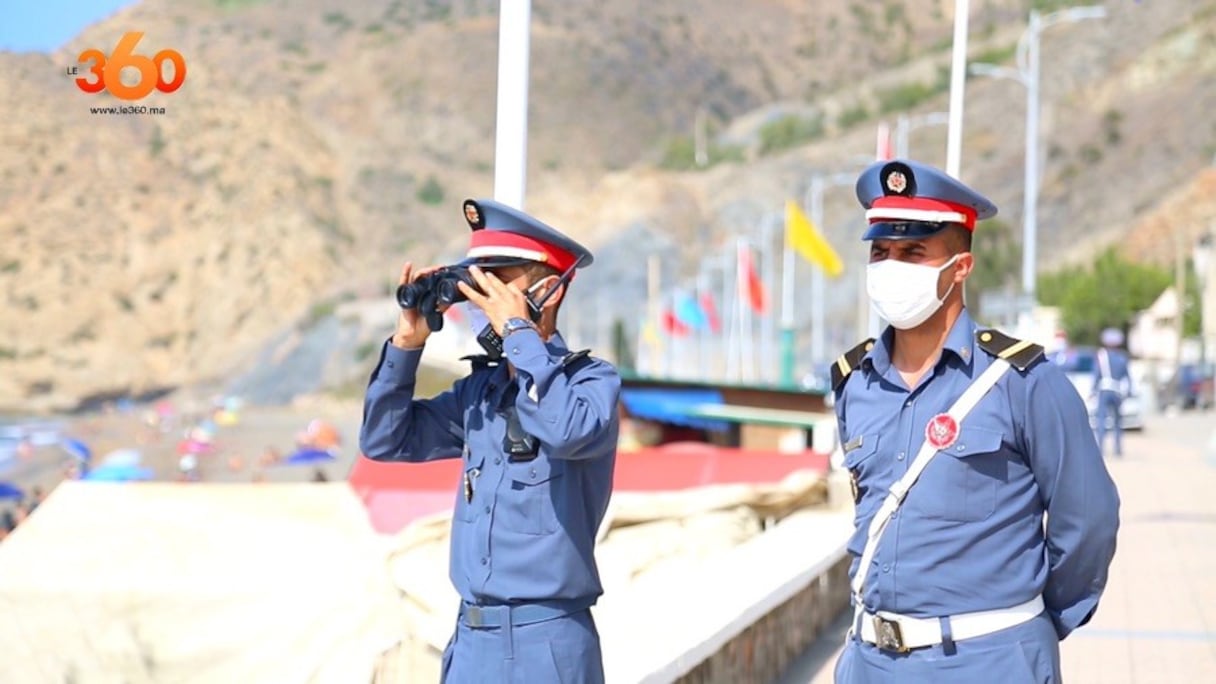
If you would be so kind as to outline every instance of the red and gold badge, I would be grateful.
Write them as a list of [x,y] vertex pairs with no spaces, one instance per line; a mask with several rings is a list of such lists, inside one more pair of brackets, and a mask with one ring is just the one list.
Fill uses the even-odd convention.
[[938,450],[946,449],[956,442],[959,432],[959,424],[950,414],[943,413],[933,417],[926,426],[925,437],[929,444]]

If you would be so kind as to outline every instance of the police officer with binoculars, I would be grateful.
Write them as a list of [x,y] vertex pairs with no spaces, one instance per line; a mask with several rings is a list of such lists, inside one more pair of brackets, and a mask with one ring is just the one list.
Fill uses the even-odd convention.
[[[617,447],[620,376],[610,364],[583,351],[571,352],[557,330],[557,312],[578,269],[591,265],[593,257],[584,247],[529,215],[491,200],[466,200],[463,213],[472,233],[466,259],[457,265],[414,270],[408,262],[402,269],[398,290],[399,318],[395,334],[386,342],[366,393],[359,447],[368,458],[382,461],[417,462],[460,457],[463,463],[452,523],[450,577],[461,598],[456,629],[443,655],[441,682],[604,682],[599,637],[589,609],[603,592],[593,552],[597,532],[609,502]],[[416,374],[427,338],[442,326],[445,308],[467,299],[487,320],[477,339],[487,354],[472,358],[473,371],[434,399],[414,398]]]

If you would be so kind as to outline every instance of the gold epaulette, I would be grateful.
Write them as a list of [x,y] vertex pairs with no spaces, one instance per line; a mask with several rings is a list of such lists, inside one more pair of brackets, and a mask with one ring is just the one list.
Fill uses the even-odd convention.
[[833,364],[831,368],[831,379],[833,391],[837,391],[850,374],[858,365],[864,357],[874,346],[875,338],[868,338],[840,356]]
[[976,331],[977,345],[989,354],[1007,361],[1019,371],[1023,371],[1044,356],[1044,347],[1030,342],[1010,337],[994,329],[985,329]]

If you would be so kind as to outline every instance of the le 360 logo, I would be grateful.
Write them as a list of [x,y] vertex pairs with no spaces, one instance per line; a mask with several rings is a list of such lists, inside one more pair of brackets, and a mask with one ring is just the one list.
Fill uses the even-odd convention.
[[[75,83],[82,91],[92,94],[105,90],[118,99],[131,101],[142,99],[155,90],[166,93],[171,93],[179,89],[185,81],[187,69],[184,59],[178,51],[171,49],[162,49],[150,57],[135,53],[136,46],[143,37],[144,32],[127,32],[119,41],[109,56],[94,47],[80,52],[78,63],[83,67],[73,66],[66,69],[69,75],[84,73],[89,75],[76,78]],[[123,83],[121,76],[124,69],[134,69],[138,71],[138,78],[131,86]],[[165,81],[164,66],[166,62],[172,64],[172,80]]]

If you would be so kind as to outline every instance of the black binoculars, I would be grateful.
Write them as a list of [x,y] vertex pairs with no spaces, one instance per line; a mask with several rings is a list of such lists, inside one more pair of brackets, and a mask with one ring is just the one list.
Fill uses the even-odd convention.
[[442,309],[467,300],[457,286],[458,281],[480,291],[466,266],[445,266],[410,283],[400,285],[396,292],[397,302],[402,309],[419,311],[425,317],[428,327],[433,331],[440,331],[443,326],[443,314]]

